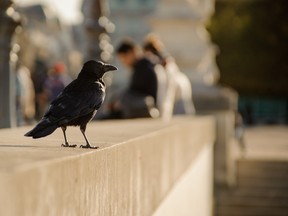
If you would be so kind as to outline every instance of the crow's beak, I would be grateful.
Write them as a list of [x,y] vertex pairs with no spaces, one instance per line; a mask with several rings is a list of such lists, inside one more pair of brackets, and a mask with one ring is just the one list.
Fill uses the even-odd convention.
[[104,67],[104,72],[113,71],[117,70],[118,69],[114,66],[109,64],[105,64]]

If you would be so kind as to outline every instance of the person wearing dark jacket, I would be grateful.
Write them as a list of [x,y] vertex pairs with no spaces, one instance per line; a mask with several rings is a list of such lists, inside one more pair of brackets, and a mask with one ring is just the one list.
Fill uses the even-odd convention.
[[159,113],[156,107],[157,95],[157,77],[154,69],[155,65],[147,58],[144,57],[140,51],[135,43],[131,40],[123,40],[119,45],[116,50],[117,56],[122,64],[131,70],[132,74],[130,81],[126,90],[120,95],[116,101],[112,102],[110,107],[112,107],[108,116],[108,118],[131,118],[154,117],[158,117]]
[[154,68],[155,65],[149,60],[141,55],[141,52],[137,50],[137,46],[134,42],[129,40],[125,40],[118,46],[117,51],[117,55],[120,60],[124,65],[132,70],[132,77],[129,85],[128,90],[129,91],[141,94],[148,96],[152,96],[156,103],[157,97],[157,79],[156,74]]

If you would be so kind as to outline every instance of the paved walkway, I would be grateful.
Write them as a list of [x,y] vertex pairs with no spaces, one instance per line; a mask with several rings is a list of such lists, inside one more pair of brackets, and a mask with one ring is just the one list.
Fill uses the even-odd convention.
[[282,159],[288,160],[288,126],[256,126],[252,127],[246,128],[245,135],[244,139],[246,144],[246,157],[249,158],[270,159],[277,160],[284,160]]

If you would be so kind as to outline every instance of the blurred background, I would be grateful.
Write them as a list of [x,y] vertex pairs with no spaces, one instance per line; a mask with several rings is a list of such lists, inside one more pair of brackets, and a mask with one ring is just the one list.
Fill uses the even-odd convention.
[[[222,119],[222,113],[230,113],[229,118],[217,121],[219,135],[224,137],[221,141],[226,155],[215,155],[215,166],[228,171],[240,165],[238,177],[242,175],[242,185],[230,182],[230,177],[223,178],[223,173],[215,174],[217,205],[219,216],[227,208],[233,209],[253,208],[264,209],[282,199],[287,200],[288,196],[281,189],[287,190],[287,166],[288,139],[287,135],[288,111],[288,2],[284,0],[156,0],[14,0],[16,1],[0,0],[0,128],[33,124],[41,118],[53,96],[63,89],[71,80],[76,78],[85,60],[98,59],[115,64],[120,68],[119,73],[107,74],[105,80],[108,87],[108,101],[112,92],[124,89],[129,81],[129,74],[126,69],[115,56],[115,48],[123,38],[129,37],[141,45],[150,32],[157,34],[181,70],[188,78],[192,87],[192,96],[196,114],[202,115],[209,114],[215,115],[217,119]],[[260,163],[247,162],[247,158],[268,159],[272,163],[267,166]],[[256,203],[266,189],[270,188],[265,200],[271,200],[271,203]],[[277,179],[284,184],[275,188],[270,185],[274,182],[270,179]],[[265,170],[274,170],[273,166],[280,173],[269,176]],[[287,202],[278,208],[281,214],[288,209]],[[233,189],[228,191],[226,185],[233,185]],[[231,136],[237,144],[231,144]],[[258,171],[258,177],[254,172],[251,167]],[[238,159],[246,156],[246,160]],[[283,161],[280,165],[275,161]],[[263,184],[260,179],[266,179]],[[268,215],[276,215],[275,212]]]
[[220,48],[220,53],[217,58],[217,62],[221,72],[220,84],[228,85],[234,88],[239,94],[239,110],[247,124],[259,124],[263,123],[272,124],[280,124],[287,123],[287,103],[288,87],[287,83],[288,79],[287,45],[288,31],[288,18],[287,11],[288,5],[286,1],[273,1],[263,0],[259,1],[216,1],[216,11],[210,23],[208,28],[211,33],[212,39]]
[[[125,37],[130,37],[141,44],[149,32],[156,32],[160,37],[169,52],[175,59],[180,68],[190,79],[194,92],[193,96],[196,109],[200,112],[207,108],[203,99],[206,94],[218,97],[230,97],[230,102],[241,115],[246,125],[269,124],[288,124],[287,103],[288,88],[286,83],[288,79],[286,55],[287,49],[287,4],[284,0],[274,1],[263,0],[259,1],[231,1],[219,0],[215,2],[211,0],[199,1],[153,1],[149,0],[95,1],[82,0],[64,1],[26,0],[15,0],[13,7],[9,7],[12,1],[1,1],[2,13],[1,26],[1,32],[3,44],[1,65],[8,64],[8,59],[14,63],[14,69],[9,66],[6,70],[18,70],[22,75],[18,75],[18,81],[23,79],[24,73],[18,68],[26,68],[31,75],[35,92],[35,113],[18,113],[18,120],[13,117],[12,112],[18,112],[7,108],[13,101],[8,101],[7,94],[12,94],[21,97],[21,81],[16,90],[8,85],[16,74],[4,75],[4,69],[1,74],[1,82],[5,82],[7,86],[2,85],[2,92],[6,90],[6,94],[1,94],[1,101],[6,101],[6,111],[1,111],[1,125],[17,124],[22,125],[31,122],[34,118],[39,119],[42,113],[39,109],[43,84],[48,73],[57,63],[64,65],[61,73],[67,73],[72,79],[76,77],[83,61],[92,58],[96,58],[112,62],[120,67],[121,73],[114,74],[113,81],[111,73],[106,79],[109,85],[116,89],[124,88],[128,81],[126,70],[117,60],[113,52],[116,45]],[[223,89],[210,87],[219,86],[232,88],[230,92],[223,93]],[[239,96],[235,102],[230,96],[235,93]],[[9,112],[9,120],[5,123],[5,112]]]

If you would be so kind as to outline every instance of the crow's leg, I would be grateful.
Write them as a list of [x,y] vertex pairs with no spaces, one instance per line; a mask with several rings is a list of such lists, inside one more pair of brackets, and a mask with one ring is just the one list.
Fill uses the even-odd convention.
[[66,126],[62,126],[61,129],[62,129],[65,141],[65,144],[60,145],[63,147],[73,147],[73,148],[77,146],[78,145],[69,145],[68,141],[67,140],[66,133],[66,129],[67,127]]
[[97,149],[100,147],[95,146],[91,146],[91,145],[88,139],[85,134],[86,126],[83,126],[85,127],[80,126],[80,129],[85,139],[86,143],[86,145],[85,146],[81,145],[80,148],[86,148]]

